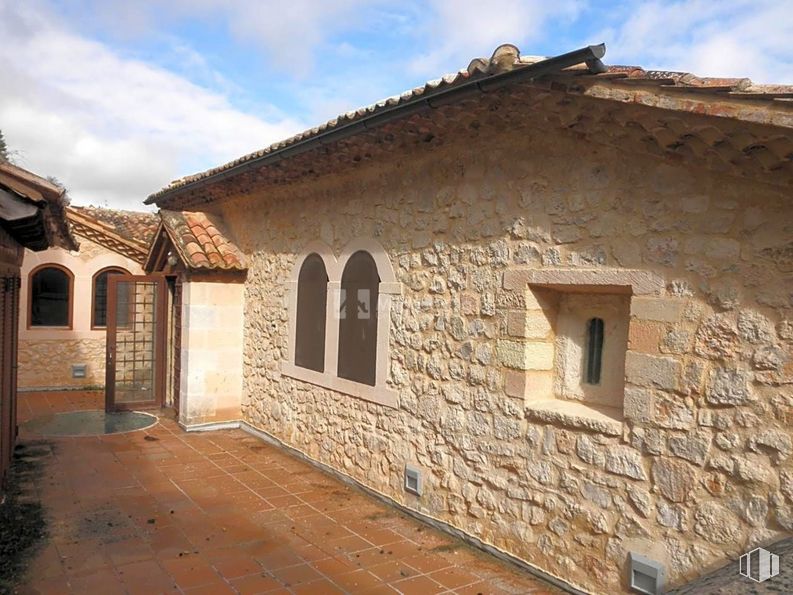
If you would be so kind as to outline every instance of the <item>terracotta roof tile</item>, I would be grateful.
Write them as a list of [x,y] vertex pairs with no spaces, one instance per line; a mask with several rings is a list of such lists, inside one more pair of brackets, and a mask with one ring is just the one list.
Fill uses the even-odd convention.
[[[223,165],[173,181],[166,187],[150,195],[145,202],[164,204],[169,200],[160,200],[193,184],[234,169],[244,164],[301,144],[324,133],[345,127],[357,121],[451,87],[458,86],[476,78],[483,78],[522,68],[542,61],[548,58],[535,56],[521,56],[518,48],[510,44],[504,44],[496,49],[490,59],[476,58],[470,62],[467,68],[428,82],[423,85],[377,102],[371,105],[346,112],[322,124],[260,150],[240,157]],[[757,100],[789,105],[793,98],[793,85],[756,85],[746,78],[705,78],[684,72],[649,70],[636,66],[608,66],[604,72],[597,73],[591,72],[582,64],[545,76],[551,79],[557,76],[584,75],[589,79],[609,84],[613,81],[621,85],[625,81],[657,88],[673,88],[693,93],[702,92],[717,94],[730,99],[751,99],[744,111],[730,110],[722,114],[713,109],[709,113],[739,120],[754,121],[752,115],[768,108]],[[675,109],[692,111],[696,109],[683,102],[678,102]]]
[[243,254],[224,231],[225,226],[220,218],[203,212],[188,212],[161,210],[160,217],[168,235],[188,268],[201,269],[246,270]]
[[71,208],[77,212],[100,222],[109,227],[118,234],[128,239],[137,241],[147,246],[151,243],[159,225],[159,219],[155,213],[111,209],[95,207],[86,207],[72,206]]

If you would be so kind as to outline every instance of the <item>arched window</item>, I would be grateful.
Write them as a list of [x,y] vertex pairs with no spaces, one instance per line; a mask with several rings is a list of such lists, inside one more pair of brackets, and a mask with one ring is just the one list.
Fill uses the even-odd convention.
[[129,275],[129,272],[121,268],[115,267],[100,270],[93,278],[92,305],[92,328],[105,328],[107,323],[108,276],[112,275]]
[[30,277],[30,300],[29,323],[31,327],[71,327],[72,298],[73,288],[73,276],[70,271],[57,265],[45,265],[32,271]]
[[338,368],[339,377],[374,386],[376,382],[378,299],[380,279],[375,261],[367,251],[357,251],[349,258],[343,272],[341,281]]
[[600,318],[591,318],[587,324],[587,340],[586,363],[586,380],[587,384],[595,385],[600,383],[602,364],[604,333],[604,321]]
[[298,278],[295,344],[295,365],[324,373],[324,368],[326,325],[326,314],[328,277],[323,260],[318,254],[312,253],[304,261],[301,267]]

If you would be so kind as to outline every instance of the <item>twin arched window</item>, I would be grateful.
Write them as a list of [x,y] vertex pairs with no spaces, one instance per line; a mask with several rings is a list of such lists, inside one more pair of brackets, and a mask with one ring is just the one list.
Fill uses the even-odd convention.
[[[376,384],[378,305],[380,279],[375,261],[368,252],[362,250],[351,254],[342,273],[339,297],[339,311],[337,375],[341,378],[372,386]],[[313,252],[304,260],[298,277],[295,342],[295,365],[324,373],[328,281],[328,275],[322,258]]]
[[73,284],[73,275],[69,270],[57,265],[44,265],[32,271],[30,277],[30,308],[29,327],[71,327]]

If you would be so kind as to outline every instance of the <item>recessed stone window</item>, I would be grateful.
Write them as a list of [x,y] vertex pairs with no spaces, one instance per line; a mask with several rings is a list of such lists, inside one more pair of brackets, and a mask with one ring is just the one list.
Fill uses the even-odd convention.
[[627,345],[630,310],[630,295],[618,294],[559,293],[556,327],[554,374],[555,378],[554,391],[557,397],[605,407],[621,408],[624,390],[625,360]]
[[644,271],[571,269],[509,270],[504,277],[504,289],[523,292],[525,308],[509,311],[507,319],[507,338],[498,342],[499,361],[506,367],[506,391],[513,396],[523,396],[528,416],[551,422],[576,426],[612,435],[621,435],[625,387],[625,370],[632,295],[656,295],[663,291],[663,280]]

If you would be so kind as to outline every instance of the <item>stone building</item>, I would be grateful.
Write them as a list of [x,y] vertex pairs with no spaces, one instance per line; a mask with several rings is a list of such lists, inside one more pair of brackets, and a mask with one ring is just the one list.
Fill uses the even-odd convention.
[[107,278],[114,274],[143,274],[142,266],[158,222],[156,214],[89,207],[67,207],[66,214],[80,249],[68,250],[56,246],[40,252],[25,251],[21,274],[22,279],[21,294],[22,314],[19,321],[19,386],[23,389],[53,389],[102,387],[105,383],[105,337],[107,322]]
[[5,486],[6,474],[10,464],[17,433],[16,401],[17,397],[17,348],[19,339],[17,329],[20,312],[20,273],[24,251],[39,252],[55,246],[68,250],[77,249],[77,244],[69,229],[64,213],[67,203],[63,189],[29,171],[0,160],[0,493]]
[[[514,46],[500,46],[489,60],[475,59],[467,69],[358,111],[212,170],[176,181],[147,200],[183,219],[212,220],[167,237],[183,246],[150,256],[146,268],[182,278],[183,339],[204,341],[195,355],[183,343],[179,351],[179,419],[190,430],[236,424],[297,451],[404,507],[586,591],[626,591],[630,556],[637,553],[664,567],[669,585],[678,584],[793,530],[793,444],[790,427],[793,398],[793,164],[793,88],[752,84],[748,79],[715,79],[602,64],[602,45],[549,59],[521,57]],[[224,254],[239,254],[230,277]]]

